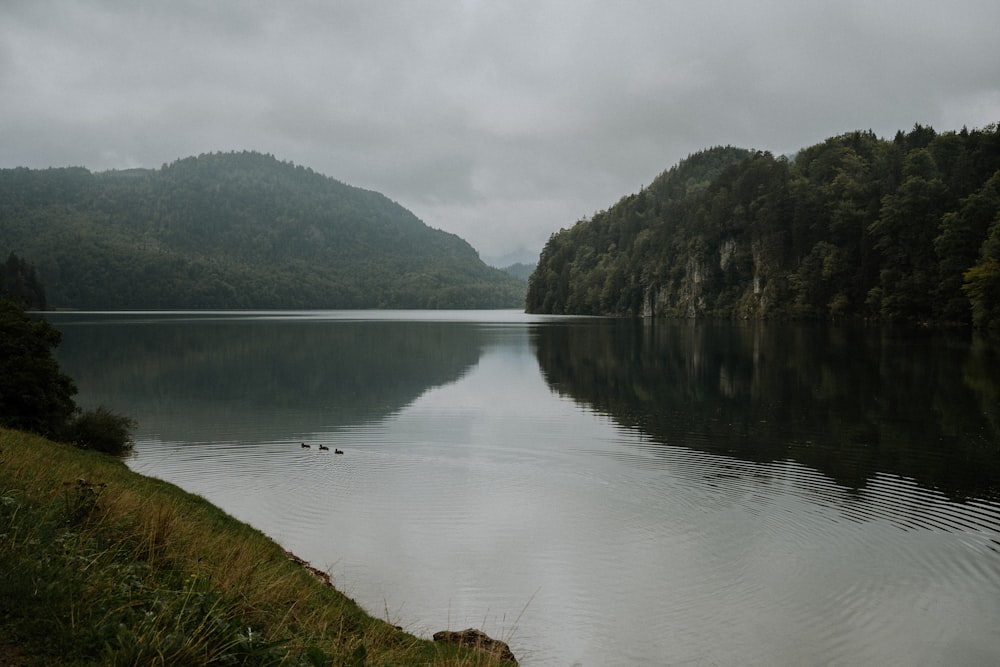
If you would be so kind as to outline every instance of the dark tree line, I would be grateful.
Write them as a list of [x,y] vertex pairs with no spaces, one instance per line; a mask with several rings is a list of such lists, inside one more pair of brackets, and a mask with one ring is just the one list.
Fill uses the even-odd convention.
[[5,298],[11,300],[25,308],[37,310],[45,310],[47,306],[44,287],[38,278],[34,267],[11,251],[7,260],[0,271],[0,298]]
[[981,130],[941,133],[920,125],[887,141],[869,132],[852,132],[802,150],[793,159],[728,147],[710,149],[694,155],[657,177],[647,188],[551,237],[529,282],[527,309],[534,312],[663,316],[804,319],[861,318],[880,321],[975,324],[985,330],[1000,331],[1000,131],[995,124]]
[[485,265],[470,245],[455,235],[429,228],[409,211],[379,193],[349,186],[308,169],[253,152],[208,154],[182,159],[155,170],[140,169],[94,173],[82,168],[34,170],[21,168],[0,170],[0,252],[16,252],[36,266],[51,306],[85,309],[256,308],[484,308],[521,306],[526,283]]

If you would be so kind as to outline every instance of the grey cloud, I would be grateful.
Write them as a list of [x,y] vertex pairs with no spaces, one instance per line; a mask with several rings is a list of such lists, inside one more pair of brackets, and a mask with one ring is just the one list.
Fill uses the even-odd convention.
[[90,2],[13,0],[0,8],[0,167],[82,165],[95,169],[150,166],[210,150],[259,149],[358,186],[379,190],[435,226],[466,237],[488,259],[523,251],[525,258],[538,252],[550,234],[634,191],[693,151],[724,143],[785,153],[853,129],[872,129],[883,136],[920,122],[945,130],[1000,121],[1000,46],[993,33],[1000,20],[1000,6],[980,0],[951,2],[765,0],[757,3],[627,0],[617,3],[589,0],[373,2]]

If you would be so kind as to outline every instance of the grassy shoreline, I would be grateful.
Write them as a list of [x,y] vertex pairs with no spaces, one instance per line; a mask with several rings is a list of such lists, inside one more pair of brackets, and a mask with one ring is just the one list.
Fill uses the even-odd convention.
[[206,501],[173,485],[132,472],[122,462],[108,456],[63,445],[22,432],[0,429],[0,624],[0,629],[20,664],[123,665],[387,665],[484,666],[505,664],[488,654],[421,639],[364,612],[360,606],[294,560],[276,542]]

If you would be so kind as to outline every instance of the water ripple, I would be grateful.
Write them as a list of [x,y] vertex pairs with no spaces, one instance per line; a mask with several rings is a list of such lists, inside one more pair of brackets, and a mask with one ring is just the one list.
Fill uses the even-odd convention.
[[[140,441],[135,466],[198,492],[271,535],[335,577],[335,582],[370,608],[408,609],[417,599],[443,610],[437,621],[427,607],[412,611],[421,622],[441,625],[490,613],[466,608],[470,599],[494,609],[521,609],[530,600],[525,619],[563,617],[569,627],[587,628],[586,646],[616,646],[618,655],[670,655],[672,664],[698,663],[707,644],[719,664],[910,664],[919,657],[920,642],[949,643],[968,631],[948,621],[955,609],[977,608],[983,623],[1000,622],[1000,610],[984,592],[1000,592],[1000,505],[980,500],[961,503],[895,475],[876,475],[861,489],[851,489],[792,459],[760,463],[685,447],[667,447],[627,431],[584,440],[552,423],[519,424],[516,437],[491,443],[422,436],[424,425],[403,418],[304,436],[313,446],[302,450],[297,441],[172,443]],[[645,632],[641,635],[607,623],[608,616],[632,614],[642,608]],[[549,664],[568,647],[534,647],[536,664]],[[445,558],[450,579],[413,577],[405,572],[439,572]],[[731,636],[720,646],[715,636],[721,627]],[[492,621],[501,626],[511,620],[506,612]],[[524,433],[546,433],[545,440],[527,438]]]

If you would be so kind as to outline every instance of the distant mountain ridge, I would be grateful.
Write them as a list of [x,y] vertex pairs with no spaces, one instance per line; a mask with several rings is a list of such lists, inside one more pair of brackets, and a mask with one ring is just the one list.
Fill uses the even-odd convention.
[[379,193],[354,187],[305,168],[254,151],[206,154],[181,159],[157,169],[134,169],[96,173],[80,167],[37,170],[21,168],[0,170],[0,253],[14,252],[36,267],[51,307],[84,309],[261,308],[521,308],[527,284],[483,263],[474,249],[458,236],[430,228],[409,211]]
[[507,266],[501,267],[503,271],[508,274],[527,281],[536,268],[535,262],[530,264],[518,262]]

